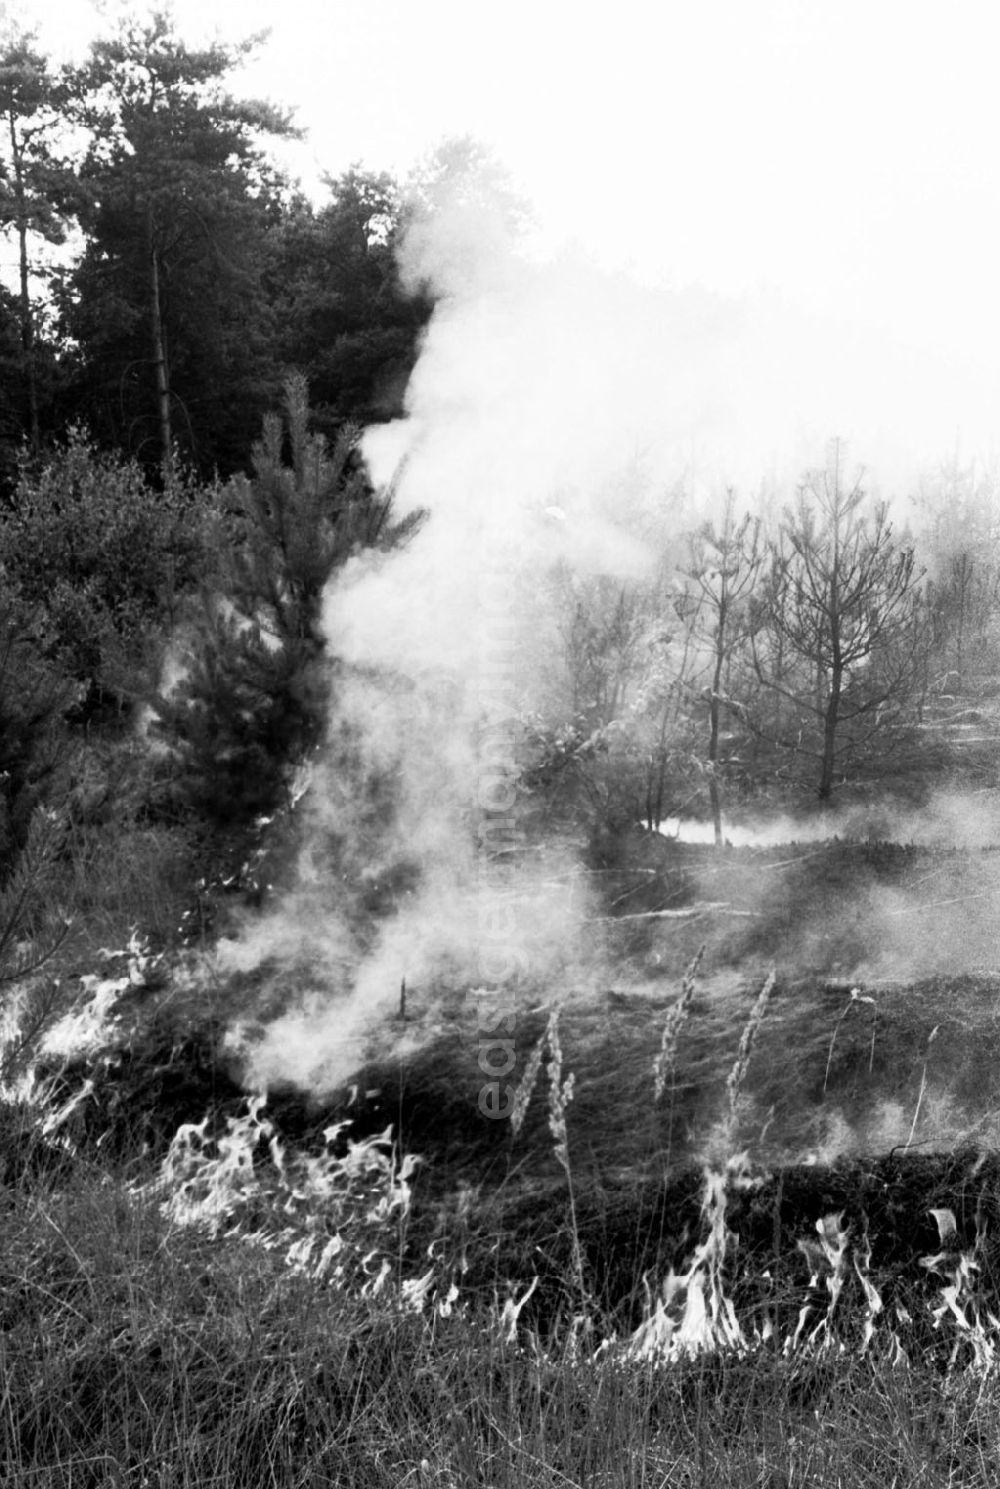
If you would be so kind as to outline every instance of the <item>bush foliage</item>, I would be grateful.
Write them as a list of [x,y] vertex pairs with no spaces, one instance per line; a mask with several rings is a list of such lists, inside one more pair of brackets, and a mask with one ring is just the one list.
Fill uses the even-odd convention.
[[180,480],[161,491],[152,488],[138,464],[98,450],[78,427],[42,464],[23,463],[12,507],[0,523],[0,565],[25,601],[36,610],[43,652],[75,683],[77,711],[83,719],[122,710],[145,694],[165,636],[176,616],[179,598],[203,570],[208,539],[205,498]]

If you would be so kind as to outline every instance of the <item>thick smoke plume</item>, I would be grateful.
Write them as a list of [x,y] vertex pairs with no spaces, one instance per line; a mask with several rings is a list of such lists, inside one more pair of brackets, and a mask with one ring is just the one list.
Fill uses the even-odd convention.
[[[314,771],[310,803],[315,842],[332,835],[345,844],[360,881],[400,880],[391,913],[361,938],[306,850],[295,891],[236,943],[222,947],[223,964],[246,970],[273,961],[309,966],[306,992],[247,1052],[252,1079],[331,1085],[348,1075],[376,1021],[394,1009],[405,978],[414,1008],[442,981],[468,986],[555,977],[579,962],[586,901],[571,849],[554,846],[532,859],[530,883],[504,867],[504,850],[518,847],[519,713],[544,709],[557,637],[545,598],[554,568],[573,575],[641,576],[690,516],[679,493],[697,447],[721,443],[720,422],[730,418],[718,391],[719,353],[731,331],[724,306],[651,292],[573,257],[540,266],[517,255],[488,202],[439,209],[412,234],[405,272],[431,285],[440,299],[408,392],[406,420],[369,435],[366,452],[376,482],[396,482],[398,514],[420,509],[428,514],[416,536],[397,553],[361,556],[338,576],[327,595],[324,620],[331,653],[341,661],[328,756]],[[345,748],[364,778],[392,780],[391,823],[346,785]],[[599,976],[588,941],[589,977]]]
[[[792,316],[780,304],[650,288],[569,252],[544,264],[517,254],[500,213],[482,201],[441,209],[414,230],[403,269],[411,280],[431,285],[438,301],[407,396],[407,418],[368,434],[366,452],[375,481],[395,483],[398,515],[420,510],[428,514],[415,535],[396,553],[362,555],[337,576],[326,597],[324,621],[331,654],[340,661],[328,752],[312,773],[311,842],[338,841],[351,883],[328,883],[321,852],[305,847],[295,888],[239,941],[220,948],[224,967],[280,966],[283,1011],[261,1040],[233,1033],[256,1085],[286,1081],[327,1089],[346,1080],[408,991],[411,1009],[432,1007],[435,988],[527,983],[600,976],[596,941],[581,934],[591,918],[570,843],[535,858],[527,881],[518,847],[519,713],[545,709],[558,628],[546,600],[553,572],[632,578],[652,572],[685,530],[717,509],[728,483],[765,506],[787,498],[788,483],[816,462],[832,432],[854,438],[857,456],[880,459],[883,483],[905,479],[900,431],[880,431],[860,411],[855,364],[842,341],[839,360],[813,343],[831,330]],[[379,897],[382,913],[362,931],[347,911],[361,888]],[[426,1036],[432,1024],[379,1035],[382,1053]],[[391,783],[391,812],[377,791],[358,791],[358,780]],[[852,378],[831,376],[830,367],[852,367]]]

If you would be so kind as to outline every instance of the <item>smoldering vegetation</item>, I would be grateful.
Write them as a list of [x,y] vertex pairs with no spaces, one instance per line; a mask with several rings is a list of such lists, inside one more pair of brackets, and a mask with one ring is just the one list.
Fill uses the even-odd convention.
[[[510,247],[491,200],[472,193],[414,231],[405,271],[437,297],[401,421],[333,450],[310,429],[305,387],[294,381],[234,502],[244,536],[166,658],[152,789],[129,822],[136,833],[180,817],[205,867],[174,934],[95,946],[42,912],[68,896],[67,853],[38,854],[0,894],[0,967],[15,989],[0,1063],[9,1234],[0,1343],[8,1366],[0,1438],[15,1483],[58,1461],[66,1482],[262,1483],[448,1481],[817,1483],[885,1479],[884,1440],[907,1441],[909,1482],[986,1484],[996,1472],[996,1186],[1000,857],[1000,617],[994,472],[973,461],[914,475],[892,509],[876,497],[905,467],[891,461],[870,481],[839,437],[800,457],[779,409],[739,403],[769,318],[600,275],[590,264],[528,265]],[[764,461],[749,428],[783,437],[781,460]],[[594,1444],[603,1412],[618,1462]]]
[[[321,1486],[898,1486],[985,1489],[1000,1478],[999,1064],[1000,542],[991,240],[959,137],[990,91],[965,87],[974,114],[947,107],[948,37],[896,27],[886,69],[912,98],[881,141],[923,140],[919,179],[878,147],[882,27],[853,49],[842,17],[781,54],[781,86],[763,86],[749,44],[769,23],[756,13],[726,32],[725,64],[704,88],[683,25],[663,55],[618,15],[602,37],[601,74],[623,34],[641,122],[684,168],[642,178],[608,134],[613,109],[577,66],[580,25],[559,36],[559,74],[586,103],[586,200],[630,250],[654,239],[650,198],[692,178],[689,138],[706,141],[719,168],[678,211],[646,277],[523,238],[528,213],[498,164],[469,139],[444,146],[407,181],[352,168],[311,205],[270,169],[263,152],[279,111],[227,98],[226,79],[245,47],[188,51],[167,16],[126,21],[84,69],[58,75],[30,38],[4,37],[2,181],[10,225],[34,266],[49,260],[31,224],[77,241],[81,256],[44,306],[44,278],[4,299],[0,435],[0,1094],[0,1480],[14,1489],[317,1489]],[[716,224],[715,283],[747,286],[770,252],[749,203],[770,205],[801,296],[685,283],[704,210]],[[505,18],[489,68],[518,102],[497,55],[544,56],[541,33]],[[857,192],[835,155],[852,130],[876,168]],[[819,144],[788,208],[786,146]],[[573,120],[544,81],[567,180]],[[59,139],[66,107],[78,121],[79,170],[68,180]],[[898,206],[910,243],[895,256],[877,231]],[[858,289],[836,316],[819,265]],[[766,182],[756,168],[752,109],[767,119]]]
[[[406,271],[441,295],[409,390],[407,419],[367,436],[372,470],[395,479],[397,509],[428,514],[399,552],[355,557],[327,588],[321,624],[340,671],[325,741],[309,762],[309,787],[295,824],[295,857],[258,913],[218,946],[218,971],[255,977],[265,996],[232,1030],[251,1084],[292,1085],[326,1096],[384,1037],[382,1054],[415,1053],[423,1034],[391,1027],[399,1005],[425,1009],[427,1030],[448,995],[480,984],[484,925],[508,926],[511,996],[530,1002],[580,998],[636,975],[613,923],[643,913],[662,915],[672,941],[656,953],[671,976],[691,953],[686,922],[704,917],[719,967],[756,955],[840,977],[891,981],[956,970],[951,949],[961,945],[961,970],[991,970],[989,849],[997,840],[990,784],[997,731],[986,689],[991,643],[989,473],[975,466],[927,475],[910,488],[898,539],[844,444],[836,440],[794,489],[771,466],[765,478],[736,437],[740,410],[710,394],[722,366],[747,365],[720,309],[714,337],[703,338],[704,309],[578,265],[528,266],[512,251],[491,199],[458,191],[434,226],[415,233]],[[827,656],[825,615],[792,612],[790,564],[810,533],[815,567],[833,530],[850,549],[865,601],[843,617],[843,656]],[[836,882],[836,893],[818,892],[797,846],[788,864],[678,855],[666,880],[652,838],[707,838],[747,849],[843,841],[812,867]],[[600,312],[588,327],[608,359],[578,356],[575,307],[585,299]],[[704,360],[704,381],[666,372],[692,339]],[[693,426],[720,462],[693,470],[682,449]],[[482,783],[500,771],[510,811],[483,809]],[[886,873],[850,866],[858,843],[884,850]],[[834,672],[842,707],[835,739],[822,723]],[[725,486],[722,472],[742,463],[757,483],[742,493]],[[927,854],[923,898],[905,854]],[[500,816],[510,851],[482,845]],[[716,411],[702,428],[698,399]],[[635,455],[622,460],[623,429]]]

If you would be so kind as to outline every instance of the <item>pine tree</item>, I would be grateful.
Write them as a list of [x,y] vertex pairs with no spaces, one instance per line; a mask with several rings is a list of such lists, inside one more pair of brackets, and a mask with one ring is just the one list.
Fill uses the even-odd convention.
[[273,237],[274,260],[270,270],[278,354],[308,375],[317,422],[355,420],[367,424],[401,416],[404,391],[417,356],[420,336],[433,308],[430,295],[403,290],[399,267],[399,248],[408,220],[400,189],[389,175],[352,168],[337,178],[324,180],[330,197],[318,207],[303,198],[290,202]]
[[293,769],[322,738],[333,667],[320,621],[325,585],[350,556],[365,547],[392,545],[408,524],[391,523],[391,494],[374,491],[359,455],[357,429],[345,428],[333,446],[310,430],[307,386],[299,375],[286,382],[285,416],[268,415],[262,438],[253,449],[253,475],[233,480],[228,491],[228,535],[215,585],[204,589],[189,626],[179,682],[157,699],[155,731],[167,745],[178,802],[218,826],[244,826],[282,804]]
[[178,34],[168,9],[143,18],[128,14],[112,37],[94,42],[88,61],[67,73],[69,119],[90,138],[80,168],[80,221],[86,245],[61,294],[61,330],[75,347],[77,413],[102,443],[118,444],[170,481],[177,447],[186,462],[204,473],[238,470],[262,412],[280,386],[269,349],[271,328],[263,283],[270,237],[286,185],[265,154],[270,141],[296,134],[284,112],[263,101],[236,98],[226,90],[231,73],[252,54],[259,39],[190,49]]
[[63,127],[64,90],[47,57],[39,50],[35,36],[7,27],[0,39],[0,234],[11,238],[16,246],[18,291],[16,302],[19,354],[16,368],[4,368],[5,401],[10,400],[17,415],[13,431],[25,437],[36,457],[41,449],[40,407],[44,391],[43,367],[51,361],[51,353],[39,355],[39,281],[46,273],[46,255],[41,245],[62,245],[74,215],[77,186],[70,165],[61,157],[60,134]]
[[860,473],[850,487],[843,482],[841,442],[833,440],[825,469],[808,473],[773,545],[760,626],[751,636],[754,669],[759,683],[782,700],[786,721],[783,745],[819,765],[818,798],[828,805],[836,782],[848,762],[871,757],[879,737],[892,737],[892,727],[903,717],[917,671],[919,628],[915,606],[917,575],[912,549],[896,543],[885,503],[869,508]]

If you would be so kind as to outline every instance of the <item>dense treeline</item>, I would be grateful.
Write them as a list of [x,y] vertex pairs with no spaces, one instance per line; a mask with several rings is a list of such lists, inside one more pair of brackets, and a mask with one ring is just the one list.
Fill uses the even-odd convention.
[[[178,37],[167,14],[126,21],[112,38],[95,42],[84,65],[56,69],[29,36],[9,36],[0,56],[0,224],[16,253],[16,284],[0,294],[0,470],[9,496],[23,448],[37,455],[73,423],[85,424],[98,446],[135,459],[159,482],[178,464],[206,479],[242,471],[264,415],[277,405],[284,379],[293,370],[308,378],[319,426],[332,435],[343,422],[368,423],[396,415],[430,303],[401,289],[394,252],[405,221],[403,192],[389,175],[353,170],[326,181],[327,200],[313,204],[271,162],[269,147],[294,131],[287,114],[267,103],[234,97],[226,83],[254,43],[191,50]],[[73,253],[54,256],[50,247],[69,242]]]
[[[166,14],[126,20],[78,66],[55,68],[29,35],[9,34],[0,51],[0,226],[13,250],[13,273],[0,291],[0,766],[0,877],[28,843],[36,809],[51,802],[84,834],[103,820],[228,839],[242,856],[254,823],[290,800],[296,771],[321,739],[337,664],[319,620],[323,587],[357,550],[403,543],[417,522],[396,523],[390,494],[373,488],[357,448],[363,427],[397,416],[433,301],[400,281],[397,249],[419,213],[432,213],[439,176],[476,154],[467,141],[442,149],[422,186],[356,168],[326,182],[326,199],[312,202],[272,163],[271,146],[294,131],[288,114],[268,103],[235,97],[227,82],[254,44],[187,48]],[[644,581],[552,572],[538,629],[551,688],[545,712],[523,719],[530,809],[591,827],[596,842],[688,812],[711,819],[718,841],[735,802],[761,792],[806,792],[826,804],[847,787],[931,756],[923,730],[929,701],[965,691],[977,674],[1000,666],[1000,546],[992,481],[955,469],[925,491],[921,541],[898,533],[837,444],[766,523],[730,492],[713,521],[673,536]],[[95,739],[111,752],[96,766]]]
[[163,833],[228,842],[228,858],[242,859],[254,821],[287,801],[291,776],[321,735],[330,677],[319,619],[320,597],[334,570],[360,548],[401,542],[412,524],[396,524],[390,493],[374,490],[357,449],[362,427],[397,416],[432,300],[400,284],[397,249],[417,207],[392,176],[357,168],[325,180],[325,199],[313,202],[273,163],[272,146],[295,133],[287,112],[234,94],[229,80],[256,43],[189,48],[179,36],[168,11],[126,18],[76,66],[55,67],[31,36],[10,30],[0,43],[0,228],[12,253],[0,298],[0,679],[0,878],[13,868],[39,812],[54,811],[77,856],[113,819],[121,835],[162,834],[150,851],[162,857]]

